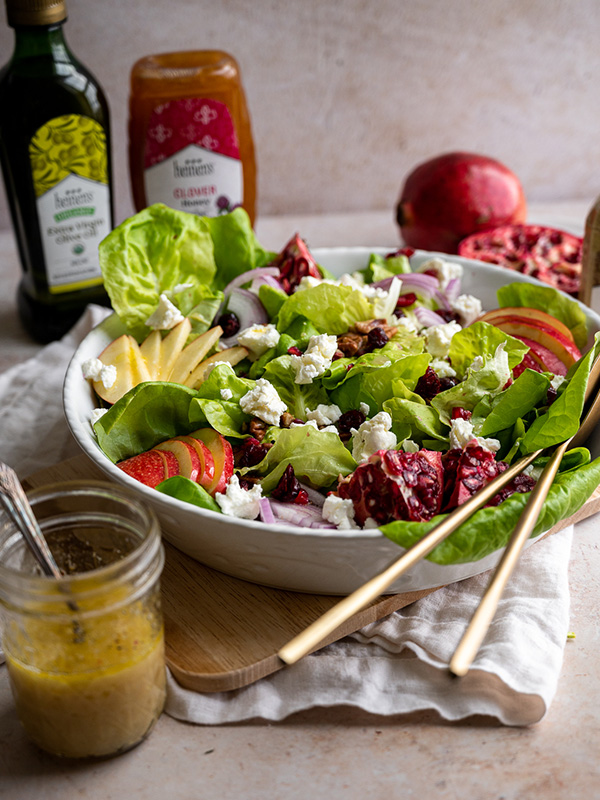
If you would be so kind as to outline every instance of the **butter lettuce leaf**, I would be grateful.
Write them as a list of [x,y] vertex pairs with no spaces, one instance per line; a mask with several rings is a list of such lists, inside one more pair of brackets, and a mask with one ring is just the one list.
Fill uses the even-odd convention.
[[521,341],[505,333],[498,328],[485,322],[477,321],[453,335],[450,345],[449,354],[450,361],[457,374],[459,380],[463,378],[476,356],[493,359],[499,345],[504,344],[504,349],[508,356],[508,362],[511,370],[521,362],[529,348]]
[[282,400],[287,406],[288,410],[296,419],[306,420],[308,410],[315,410],[319,404],[329,404],[329,399],[319,379],[307,384],[295,384],[296,373],[292,366],[291,356],[283,355],[270,361],[265,367],[262,377],[272,383]]
[[322,283],[316,286],[297,292],[289,297],[280,308],[277,319],[277,327],[280,332],[287,332],[296,318],[302,316],[311,322],[318,332],[338,335],[345,332],[356,322],[372,318],[372,306],[361,292],[348,286]]
[[546,398],[550,382],[546,375],[526,368],[521,375],[505,390],[491,400],[491,409],[478,433],[483,436],[488,436],[511,427],[521,418],[527,414]]
[[262,484],[264,492],[268,493],[276,486],[288,465],[291,464],[298,479],[306,481],[314,486],[327,488],[334,485],[339,475],[347,475],[355,469],[357,465],[351,454],[341,441],[337,434],[320,431],[311,426],[302,426],[293,428],[276,430],[270,429],[266,438],[271,434],[274,438],[274,443],[263,460],[257,465],[241,472],[251,471],[263,476]]
[[190,406],[199,393],[180,384],[161,382],[145,382],[137,385],[117,401],[93,426],[101,449],[114,463],[145,451],[170,438],[191,432],[198,426],[194,421],[190,421]]

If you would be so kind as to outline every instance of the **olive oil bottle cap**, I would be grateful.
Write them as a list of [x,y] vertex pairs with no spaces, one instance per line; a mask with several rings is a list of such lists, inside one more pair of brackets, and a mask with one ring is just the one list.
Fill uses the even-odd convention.
[[65,0],[6,0],[7,16],[8,25],[12,27],[21,26],[30,26],[47,25],[63,21],[67,16]]

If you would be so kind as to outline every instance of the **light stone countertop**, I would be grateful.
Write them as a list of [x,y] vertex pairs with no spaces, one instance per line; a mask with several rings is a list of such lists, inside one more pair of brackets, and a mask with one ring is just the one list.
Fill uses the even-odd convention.
[[[571,623],[576,639],[568,641],[557,694],[544,721],[528,729],[506,728],[485,717],[450,725],[431,712],[386,718],[345,707],[305,711],[274,725],[259,721],[214,727],[183,724],[163,714],[150,738],[136,749],[116,759],[90,764],[62,763],[36,750],[26,739],[15,714],[4,667],[0,667],[0,797],[9,800],[70,800],[77,797],[101,800],[112,798],[194,800],[198,798],[289,800],[415,798],[525,800],[600,797],[600,714],[600,660],[597,655],[600,634],[600,542],[597,536],[599,522],[597,517],[577,525],[570,566]],[[336,245],[398,245],[398,234],[389,214],[375,213],[324,217],[286,217],[260,220],[256,229],[262,244],[278,250],[296,230],[314,247]],[[14,295],[19,269],[11,233],[0,233],[0,371],[31,356],[40,348],[26,339],[15,316]],[[580,233],[589,203],[531,208],[530,219],[550,222]]]

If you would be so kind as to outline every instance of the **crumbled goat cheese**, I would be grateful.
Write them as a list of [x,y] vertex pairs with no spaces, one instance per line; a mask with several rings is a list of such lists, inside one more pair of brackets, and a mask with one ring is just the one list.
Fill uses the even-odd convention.
[[[325,281],[318,278],[308,275],[302,277],[299,283],[296,288],[295,292],[312,288],[319,285]],[[330,283],[333,283],[333,281],[326,281]]]
[[303,423],[296,423],[292,422],[290,426],[291,428],[306,427],[312,428],[321,432],[332,433],[339,435],[337,428],[333,425],[328,425],[325,427],[320,428],[315,419],[310,419]]
[[238,475],[234,474],[230,479],[227,485],[225,493],[216,493],[215,498],[223,513],[232,516],[243,519],[255,519],[259,516],[260,510],[260,505],[259,501],[262,495],[262,488],[260,484],[256,484],[248,491],[240,486]]
[[359,406],[359,408],[360,412],[364,414],[367,418],[369,416],[370,412],[370,408],[368,404],[363,402],[361,402]]
[[341,409],[336,405],[319,404],[316,409],[312,411],[307,408],[307,420],[315,420],[319,426],[325,426],[330,425],[338,421],[342,414]]
[[90,414],[90,423],[92,427],[108,410],[107,408],[94,408]]
[[330,523],[335,524],[338,529],[356,529],[359,527],[354,520],[354,509],[352,500],[342,498],[333,494],[329,494],[325,500],[322,509],[323,518]]
[[99,358],[91,358],[82,363],[82,368],[83,378],[89,379],[95,382],[101,382],[105,389],[110,389],[115,384],[117,377],[117,369],[115,365],[105,365]]
[[450,445],[450,449],[464,449],[470,442],[474,440],[482,447],[492,452],[495,452],[500,449],[500,442],[492,438],[484,438],[475,436],[473,426],[470,421],[460,418],[451,420],[451,427],[449,439]]
[[256,381],[256,386],[240,399],[240,406],[245,413],[257,417],[268,424],[278,426],[281,416],[287,409],[286,404],[282,401],[273,385],[266,379],[261,378]]
[[449,362],[443,359],[438,359],[434,358],[430,363],[430,367],[435,371],[439,378],[456,377],[456,372],[451,366]]
[[436,358],[445,359],[448,355],[452,337],[461,330],[461,326],[455,321],[440,325],[427,327],[424,332],[426,350]]
[[350,429],[353,436],[352,443],[352,456],[357,463],[365,461],[373,454],[379,450],[387,450],[394,449],[397,444],[396,435],[391,431],[392,421],[391,416],[386,412],[380,412],[372,418],[362,423],[358,429]]
[[225,388],[220,390],[220,395],[223,400],[229,400],[233,397],[233,393],[231,389],[227,388]]
[[463,294],[458,297],[452,304],[453,310],[459,314],[461,324],[465,327],[469,325],[477,319],[482,314],[482,306],[481,302],[478,298],[471,295]]
[[418,272],[432,271],[435,272],[438,278],[440,289],[445,290],[449,282],[456,278],[461,278],[463,274],[463,269],[462,265],[454,262],[450,262],[439,258],[433,258],[421,264],[418,269]]
[[421,327],[416,320],[406,315],[401,317],[392,317],[391,324],[397,327],[402,327],[406,329],[410,333],[418,333]]
[[565,377],[561,375],[554,375],[550,382],[551,387],[555,389],[556,391],[560,387],[565,380]]
[[317,377],[322,376],[331,365],[333,357],[337,349],[337,339],[336,335],[321,334],[320,335],[312,336],[306,350],[302,356],[291,356],[292,366],[296,373],[295,380],[295,384],[310,384]]
[[169,330],[173,328],[178,324],[183,321],[184,317],[179,310],[169,299],[165,293],[162,293],[159,298],[159,302],[158,306],[151,316],[147,319],[145,324],[152,329],[165,330]]
[[245,329],[238,334],[237,339],[238,343],[247,348],[249,352],[248,356],[250,360],[255,361],[268,350],[278,344],[280,338],[280,334],[276,327],[272,324],[262,325],[256,324]]

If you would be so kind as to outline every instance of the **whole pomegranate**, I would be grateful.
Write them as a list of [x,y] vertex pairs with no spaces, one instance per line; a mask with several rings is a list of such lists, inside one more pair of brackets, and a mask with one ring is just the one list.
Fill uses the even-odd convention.
[[481,155],[462,152],[452,152],[437,157],[418,166],[406,178],[397,207],[397,220],[405,244],[411,247],[456,254],[459,241],[472,234],[499,226],[526,222],[526,203],[522,187],[516,175],[498,161]]

